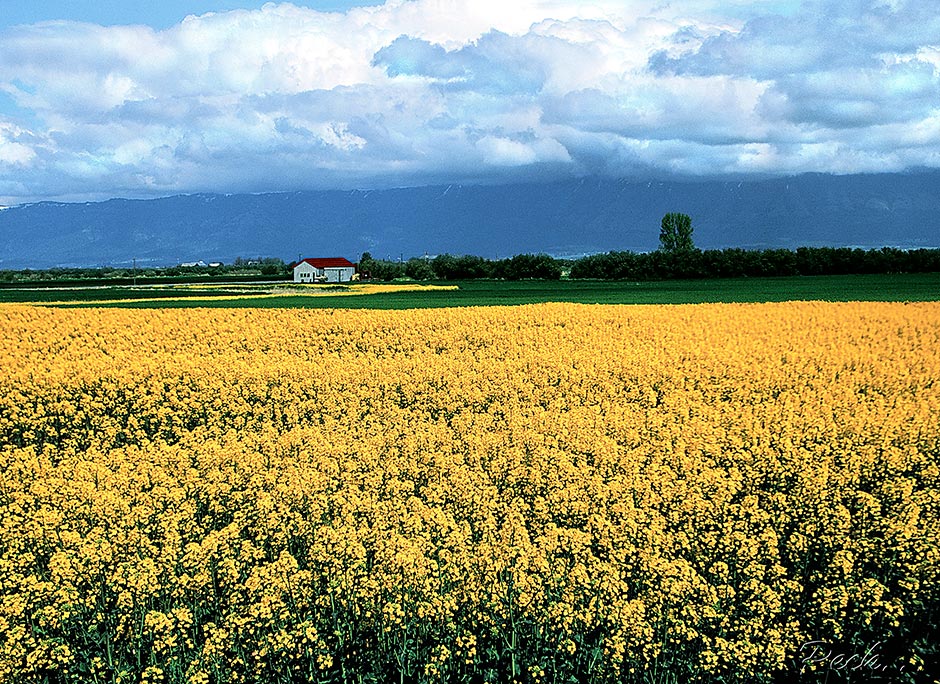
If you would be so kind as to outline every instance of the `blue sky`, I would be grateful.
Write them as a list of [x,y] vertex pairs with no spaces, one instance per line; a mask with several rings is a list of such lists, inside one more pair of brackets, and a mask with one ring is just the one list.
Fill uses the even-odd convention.
[[[188,15],[201,15],[211,12],[221,12],[238,9],[260,9],[268,0],[247,1],[241,0],[160,0],[156,2],[142,2],[131,0],[0,0],[0,28],[45,21],[66,20],[96,23],[103,25],[126,24],[144,24],[159,29],[166,29],[178,23]],[[323,11],[345,11],[358,5],[369,4],[352,0],[320,0],[303,3],[310,8]]]
[[70,0],[24,3],[4,1],[0,18],[0,206],[47,199],[71,201],[198,192],[255,192],[317,188],[365,188],[447,183],[493,183],[596,175],[631,178],[735,178],[811,173],[859,173],[940,168],[940,19],[933,0],[479,0],[394,0],[370,5],[334,0],[295,2]]

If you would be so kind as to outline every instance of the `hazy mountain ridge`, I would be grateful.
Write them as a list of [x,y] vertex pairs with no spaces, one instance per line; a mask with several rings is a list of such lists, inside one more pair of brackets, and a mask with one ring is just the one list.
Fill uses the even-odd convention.
[[489,186],[436,186],[385,190],[313,191],[251,195],[195,194],[148,200],[115,199],[103,202],[75,204],[52,202],[13,207],[0,212],[0,268],[42,268],[56,266],[123,265],[136,258],[140,264],[168,265],[201,259],[231,261],[238,256],[277,256],[289,261],[299,256],[345,256],[355,260],[364,250],[384,258],[451,252],[501,258],[522,252],[546,252],[560,257],[615,250],[647,251],[657,247],[660,218],[669,210],[692,215],[697,246],[704,248],[741,247],[854,246],[939,247],[940,237],[940,172],[842,176],[816,174],[761,181],[633,182],[593,178],[550,183]]

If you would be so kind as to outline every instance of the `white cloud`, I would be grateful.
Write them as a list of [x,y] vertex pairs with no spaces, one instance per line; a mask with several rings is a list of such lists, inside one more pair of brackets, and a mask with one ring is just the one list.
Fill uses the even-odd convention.
[[477,142],[477,146],[483,155],[483,161],[488,164],[499,166],[520,166],[534,163],[538,158],[536,152],[528,145],[510,139],[491,136],[486,136]]
[[8,123],[0,122],[0,170],[2,165],[24,167],[36,157],[36,153],[32,147],[19,141],[24,131],[18,127]]
[[897,170],[940,164],[936,134],[940,111],[940,23],[928,0],[886,3],[866,0],[672,0],[596,0],[590,4],[565,0],[390,0],[385,5],[325,14],[287,3],[189,18],[169,29],[56,22],[13,28],[0,35],[0,99],[0,149],[0,205],[46,198],[92,198],[210,190],[252,191],[322,187],[355,187],[514,179],[530,174],[699,175]]

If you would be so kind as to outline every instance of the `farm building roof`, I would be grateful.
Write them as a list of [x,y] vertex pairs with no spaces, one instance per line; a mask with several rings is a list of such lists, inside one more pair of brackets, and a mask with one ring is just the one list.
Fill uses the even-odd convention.
[[346,259],[341,257],[332,257],[328,258],[307,258],[293,265],[294,269],[302,263],[307,263],[318,269],[344,267],[352,267],[355,265]]

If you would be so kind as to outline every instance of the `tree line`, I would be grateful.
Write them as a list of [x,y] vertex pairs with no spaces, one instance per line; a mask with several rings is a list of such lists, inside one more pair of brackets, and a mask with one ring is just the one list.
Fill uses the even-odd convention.
[[569,261],[554,258],[545,254],[521,254],[506,259],[492,260],[480,256],[443,254],[430,258],[415,258],[397,261],[375,259],[367,252],[362,255],[358,265],[359,275],[376,280],[392,280],[400,278],[411,278],[417,280],[451,280],[496,279],[516,280],[527,279],[557,280],[561,278],[564,270],[571,265]]
[[[403,278],[451,281],[481,279],[523,280],[527,279],[558,280],[565,274],[572,279],[628,280],[635,281],[807,275],[825,275],[940,272],[940,249],[905,250],[888,247],[877,249],[818,247],[801,247],[794,250],[782,249],[750,250],[735,248],[704,250],[692,248],[673,250],[660,249],[653,252],[612,251],[573,259],[558,259],[545,254],[521,254],[508,258],[491,260],[480,256],[443,254],[430,258],[413,258],[393,261],[373,258],[368,252],[362,255],[357,268],[361,277],[387,281]],[[0,270],[0,285],[39,285],[49,281],[62,282],[120,284],[164,282],[166,278],[203,282],[207,276],[290,279],[290,267],[279,260],[264,260],[269,263],[234,264],[219,268],[200,267],[140,268],[72,268],[24,271]]]
[[360,273],[375,280],[410,278],[417,280],[526,279],[558,280],[566,271],[571,279],[630,280],[634,281],[778,276],[940,272],[940,249],[905,250],[894,248],[867,249],[838,247],[801,247],[794,250],[784,249],[749,250],[737,248],[702,250],[694,248],[680,250],[659,250],[647,253],[615,251],[573,259],[557,259],[545,254],[520,254],[507,259],[491,260],[479,256],[442,254],[433,258],[416,258],[400,261],[375,259],[368,253],[363,254],[359,264]]
[[888,273],[919,273],[940,271],[940,249],[905,250],[894,248],[871,249],[828,247],[801,247],[794,250],[782,249],[748,250],[737,248],[701,250],[694,246],[692,219],[686,214],[671,212],[663,216],[660,232],[660,248],[653,252],[614,251],[572,259],[557,259],[545,254],[520,254],[507,259],[489,260],[479,256],[442,254],[433,258],[394,261],[374,259],[369,252],[363,254],[359,264],[361,276],[379,280],[406,278],[418,280],[461,280],[492,278],[511,280],[532,279],[552,280],[561,278],[565,272],[574,279],[633,280],[693,279],[809,275],[834,275]]
[[259,257],[251,258],[237,257],[232,264],[182,266],[149,266],[142,264],[134,266],[72,267],[57,267],[46,269],[0,269],[0,286],[37,286],[52,282],[59,284],[75,283],[85,285],[121,285],[162,283],[172,278],[175,282],[203,282],[208,278],[223,277],[237,279],[286,279],[291,277],[291,267],[281,259],[274,257]]

